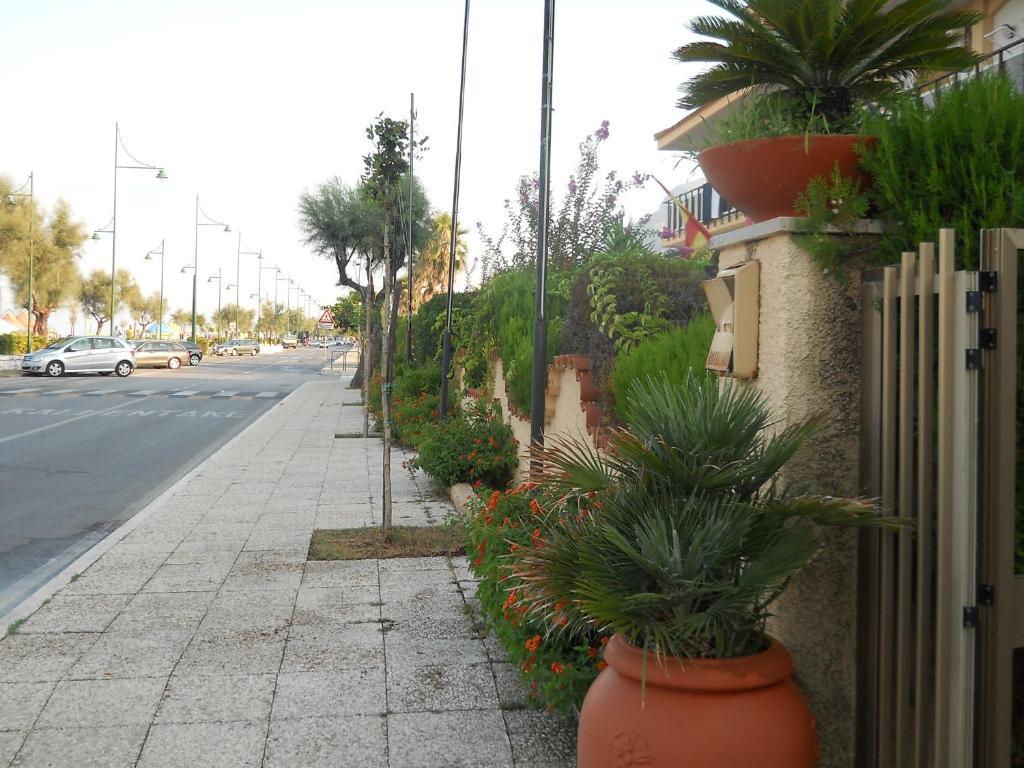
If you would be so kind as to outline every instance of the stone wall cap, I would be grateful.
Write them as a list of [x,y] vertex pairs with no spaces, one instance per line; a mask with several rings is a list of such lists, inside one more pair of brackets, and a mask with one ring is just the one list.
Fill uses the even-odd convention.
[[[711,240],[711,248],[720,249],[726,247],[764,239],[779,234],[807,232],[807,219],[800,217],[778,217],[766,221],[760,222],[713,236]],[[861,219],[854,226],[852,231],[856,234],[871,234],[880,235],[883,231],[882,221],[873,219]],[[829,227],[830,231],[840,234],[842,230]]]

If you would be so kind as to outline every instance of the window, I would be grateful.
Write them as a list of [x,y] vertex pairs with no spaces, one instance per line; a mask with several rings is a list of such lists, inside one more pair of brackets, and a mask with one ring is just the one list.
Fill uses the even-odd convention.
[[93,340],[93,349],[111,349],[116,347],[116,343],[114,339],[110,338],[97,338]]
[[81,339],[71,344],[68,348],[67,352],[80,352],[90,350],[92,349],[92,339]]

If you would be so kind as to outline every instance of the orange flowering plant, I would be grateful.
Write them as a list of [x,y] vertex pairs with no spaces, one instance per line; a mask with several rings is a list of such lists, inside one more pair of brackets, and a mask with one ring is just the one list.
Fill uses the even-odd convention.
[[442,425],[430,424],[423,427],[418,444],[419,454],[413,463],[443,485],[451,485],[458,482],[474,482],[478,480],[495,487],[502,487],[509,482],[518,463],[518,446],[512,435],[511,428],[503,421],[500,413],[493,404],[478,402],[466,413],[450,418]]
[[[477,592],[489,629],[502,643],[510,660],[517,665],[535,703],[564,712],[580,705],[587,689],[604,663],[602,637],[596,630],[584,628],[570,633],[562,630],[558,623],[567,619],[556,617],[549,621],[535,615],[527,615],[525,603],[521,601],[522,585],[513,574],[514,564],[522,554],[543,547],[553,527],[562,526],[564,519],[550,512],[551,503],[540,489],[525,485],[499,492],[480,485],[472,513],[466,525],[467,547],[473,571],[480,580]],[[590,514],[588,509],[577,514]]]

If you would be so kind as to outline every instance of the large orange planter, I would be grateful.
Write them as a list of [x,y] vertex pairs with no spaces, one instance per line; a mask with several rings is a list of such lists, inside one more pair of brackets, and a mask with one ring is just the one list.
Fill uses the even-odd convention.
[[773,640],[766,651],[751,656],[719,660],[669,660],[663,665],[648,653],[645,689],[642,693],[643,652],[616,635],[608,644],[604,657],[608,664],[589,689],[582,708],[578,734],[578,768],[625,768],[632,765],[656,768],[814,768],[819,757],[814,718],[792,678],[793,662],[785,647]]
[[876,138],[838,134],[833,135],[785,136],[738,141],[710,147],[699,153],[698,161],[709,183],[726,201],[756,222],[782,216],[798,216],[793,203],[814,177],[822,176],[829,180],[837,163],[844,178],[857,178],[863,191],[869,186],[870,178],[859,170],[859,156],[855,148],[861,144],[871,145]]

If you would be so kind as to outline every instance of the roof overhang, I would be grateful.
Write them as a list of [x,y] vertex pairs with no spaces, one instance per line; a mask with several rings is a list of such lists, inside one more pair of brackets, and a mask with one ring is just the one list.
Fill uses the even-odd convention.
[[750,93],[749,89],[719,99],[690,112],[674,125],[655,134],[658,150],[678,151],[698,149],[706,145],[713,136],[713,124],[737,113]]

